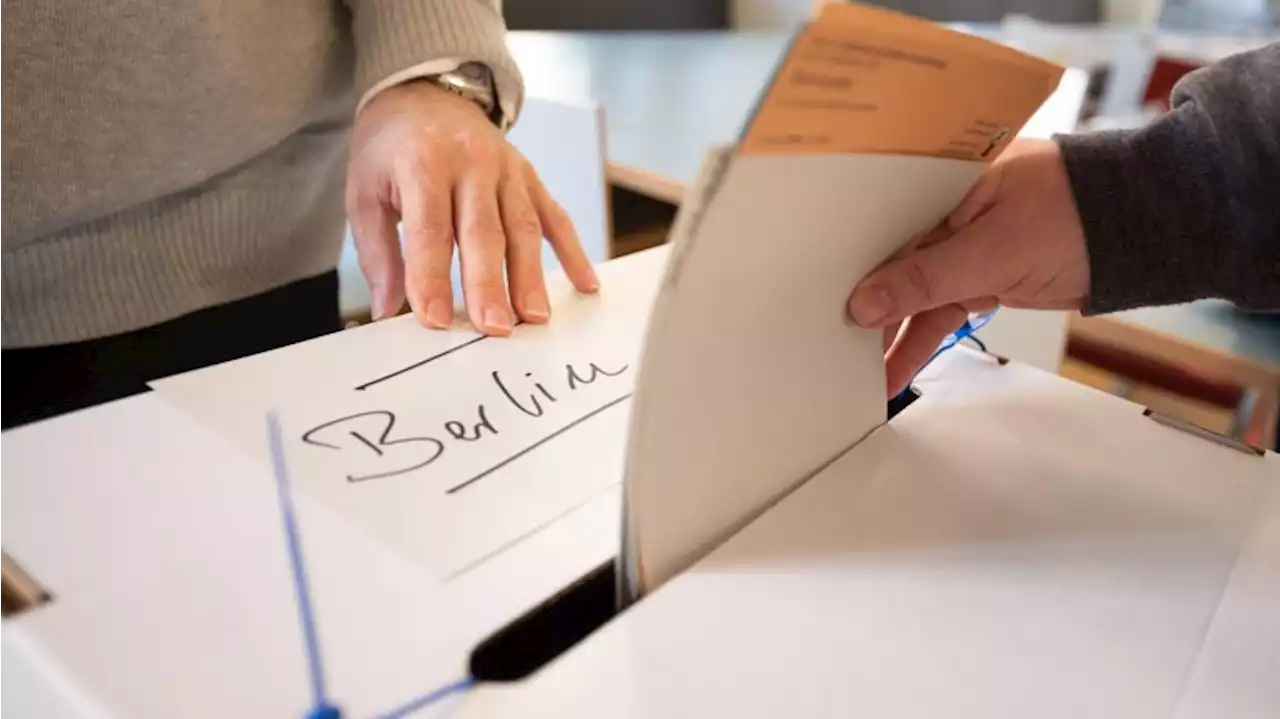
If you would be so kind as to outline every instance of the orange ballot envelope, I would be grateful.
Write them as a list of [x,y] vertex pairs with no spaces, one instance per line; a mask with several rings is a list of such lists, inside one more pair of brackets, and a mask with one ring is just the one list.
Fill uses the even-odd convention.
[[672,231],[672,256],[655,303],[638,373],[625,467],[623,550],[620,559],[621,597],[637,598],[688,566],[887,421],[880,333],[852,327],[845,316],[845,303],[856,281],[951,210],[1057,86],[1063,69],[1008,48],[901,15],[859,5],[827,5],[788,50],[737,145],[711,154]]
[[779,67],[738,147],[742,155],[778,155],[883,153],[991,161],[1057,87],[1063,68],[993,43],[895,13],[856,5],[827,5],[819,17],[798,36]]

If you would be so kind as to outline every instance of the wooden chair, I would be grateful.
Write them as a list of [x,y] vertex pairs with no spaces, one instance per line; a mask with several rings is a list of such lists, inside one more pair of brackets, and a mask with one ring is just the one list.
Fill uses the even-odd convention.
[[1067,345],[1068,356],[1115,375],[1117,379],[1111,391],[1121,397],[1129,397],[1136,382],[1189,399],[1205,403],[1228,410],[1232,415],[1227,435],[1237,439],[1245,440],[1260,398],[1260,390],[1226,379],[1212,376],[1182,362],[1134,352],[1091,338],[1075,336],[1069,339]]
[[1206,415],[1190,404],[1210,410],[1209,423],[1198,421],[1196,416],[1186,416],[1186,420],[1233,438],[1263,447],[1275,447],[1278,414],[1280,410],[1280,367],[1267,366],[1238,357],[1227,356],[1179,337],[1151,330],[1136,324],[1105,317],[1073,317],[1065,353],[1074,368],[1081,364],[1106,374],[1104,383],[1080,377],[1073,378],[1145,404],[1154,395],[1181,406],[1191,415]]

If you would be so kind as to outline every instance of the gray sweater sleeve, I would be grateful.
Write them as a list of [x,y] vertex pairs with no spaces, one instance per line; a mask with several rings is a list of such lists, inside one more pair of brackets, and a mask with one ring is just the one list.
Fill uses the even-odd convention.
[[1087,241],[1092,286],[1083,311],[1088,314],[1213,297],[1228,299],[1242,306],[1257,309],[1280,309],[1280,43],[1231,57],[1186,76],[1174,89],[1171,112],[1144,129],[1057,136]]

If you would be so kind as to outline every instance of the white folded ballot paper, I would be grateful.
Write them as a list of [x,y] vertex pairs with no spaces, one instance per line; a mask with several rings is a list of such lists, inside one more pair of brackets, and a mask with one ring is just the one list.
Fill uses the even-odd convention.
[[984,40],[896,14],[854,5],[830,5],[795,39],[737,145],[711,154],[673,232],[672,257],[657,295],[640,365],[626,459],[621,597],[634,599],[688,566],[886,420],[881,334],[852,326],[844,311],[851,288],[878,264],[945,217],[1057,86],[1062,69]]

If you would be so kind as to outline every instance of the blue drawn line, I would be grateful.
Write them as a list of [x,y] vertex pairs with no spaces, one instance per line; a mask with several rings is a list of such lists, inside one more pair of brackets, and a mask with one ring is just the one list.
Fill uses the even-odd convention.
[[379,715],[376,719],[399,719],[439,701],[453,694],[466,691],[474,687],[476,682],[470,676],[439,688],[427,694],[412,700],[384,714]]
[[[304,638],[313,707],[306,715],[306,719],[340,719],[341,711],[328,700],[321,652],[305,562],[303,554],[278,414],[272,410],[267,413],[268,441],[291,568],[300,623]],[[378,719],[399,719],[441,700],[453,694],[465,691],[475,686],[475,680],[468,677],[444,686],[404,704],[378,717]]]
[[292,572],[299,619],[304,638],[314,708],[307,717],[330,719],[339,716],[338,711],[327,700],[323,665],[306,570],[296,519],[279,418],[275,410],[267,412],[268,439],[280,510],[287,543],[288,554]]

